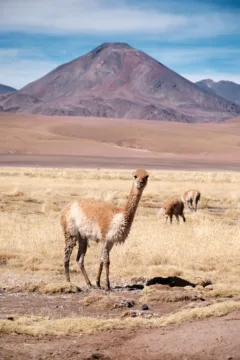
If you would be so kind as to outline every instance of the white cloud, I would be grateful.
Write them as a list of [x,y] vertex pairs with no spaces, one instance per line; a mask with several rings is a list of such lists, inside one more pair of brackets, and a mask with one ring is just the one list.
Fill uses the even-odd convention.
[[[96,0],[36,0],[32,1],[28,0],[2,0],[5,2],[1,5],[0,21],[2,31],[19,31],[41,33],[61,34],[82,33],[116,33],[123,34],[134,33],[139,35],[146,34],[153,36],[157,36],[163,34],[168,35],[168,40],[207,37],[224,34],[234,33],[239,30],[239,23],[238,14],[234,14],[215,12],[211,7],[208,12],[206,6],[202,7],[202,12],[199,13],[199,9],[193,13],[188,14],[174,13],[175,9],[180,9],[177,5],[174,7],[167,7],[160,2],[154,6],[141,6],[136,2],[132,6],[126,3],[107,0],[106,1]],[[187,3],[185,3],[183,8],[187,7]]]
[[20,31],[32,31],[36,32],[61,34],[77,32],[115,32],[123,33],[139,31],[146,32],[151,32],[157,30],[161,32],[173,27],[184,25],[186,20],[184,16],[165,13],[161,14],[153,10],[143,10],[124,6],[118,7],[102,5],[100,1],[94,0],[71,1],[69,0],[48,0],[44,7],[42,0],[26,1],[28,0],[5,0],[0,17],[1,26],[2,30],[9,31],[15,30]]
[[[209,78],[215,81],[226,80],[240,84],[240,74],[238,70],[240,66],[240,49],[236,48],[224,47],[221,48],[217,47],[199,47],[195,48],[193,47],[189,48],[179,47],[170,48],[166,47],[161,47],[161,51],[154,49],[146,50],[150,55],[174,71],[193,82]],[[214,65],[216,61],[218,61],[218,71]],[[211,63],[213,64],[211,67],[207,64]]]
[[36,59],[32,60],[24,58],[19,58],[16,56],[20,50],[18,49],[5,49],[0,51],[0,84],[2,84],[13,87],[19,89],[24,86],[33,81],[36,80],[55,68],[58,64],[54,62],[45,60],[38,60]]
[[162,50],[150,48],[146,50],[148,54],[162,63],[167,66],[179,67],[191,65],[204,66],[205,63],[210,60],[216,60],[226,62],[235,66],[240,65],[240,49],[236,48],[226,47],[205,47],[207,46],[199,47],[173,47],[175,48],[163,47],[161,45],[160,49]]
[[171,40],[191,39],[196,38],[206,38],[223,35],[238,34],[239,32],[239,14],[235,14],[219,13],[212,12],[198,15],[193,15],[189,16],[186,26],[179,29],[181,31],[174,32],[171,37]]
[[0,50],[0,58],[1,60],[7,58],[7,59],[11,58],[15,58],[17,55],[19,51],[19,49],[14,49],[16,48],[11,49],[7,49],[3,48],[1,49]]
[[[199,47],[195,48],[193,47],[189,48],[179,47],[169,48],[161,48],[161,52],[155,49],[151,49],[147,52],[153,57],[174,71],[193,82],[209,78],[215,81],[226,80],[240,84],[240,74],[238,70],[240,66],[240,49],[236,48],[224,47],[221,48],[217,47]],[[217,60],[218,62],[218,71],[214,65]],[[214,64],[210,68],[210,63]]]

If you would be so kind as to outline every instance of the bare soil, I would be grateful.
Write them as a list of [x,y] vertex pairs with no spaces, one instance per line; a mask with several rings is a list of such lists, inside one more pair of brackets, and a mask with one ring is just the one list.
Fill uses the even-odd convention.
[[[53,295],[48,295],[36,293],[8,292],[3,292],[0,296],[0,303],[1,305],[0,316],[4,318],[12,314],[23,316],[30,316],[34,315],[39,316],[46,316],[52,319],[62,318],[67,316],[74,317],[84,317],[88,316],[106,319],[118,317],[127,309],[141,310],[141,305],[139,301],[140,294],[140,290],[127,291],[121,290],[114,290],[110,293],[98,289],[89,291],[85,290],[75,294]],[[186,304],[190,303],[190,301],[185,302],[157,303],[150,306],[151,313],[157,313],[161,315],[174,311],[179,310]],[[198,302],[195,302],[196,307]]]
[[[184,324],[179,326],[175,325],[157,329],[113,330],[90,335],[82,334],[77,335],[34,337],[23,335],[1,335],[0,344],[1,359],[67,359],[120,359],[171,359],[207,360],[214,359],[235,360],[240,359],[240,343],[239,339],[240,325],[240,312],[235,312],[227,316],[220,318],[213,318]],[[10,295],[3,301],[4,309],[13,307],[14,312],[18,308],[19,312],[24,314],[40,312],[54,316],[64,315],[66,311],[76,316],[76,305],[79,301],[76,296],[49,299],[38,295],[25,295],[19,298],[20,302],[17,307]],[[173,310],[172,304],[164,305],[162,311],[169,312]],[[96,315],[94,310],[91,316]],[[86,310],[86,315],[90,313]]]
[[[239,339],[240,325],[240,312],[237,311],[221,318],[211,318],[200,321],[194,321],[179,325],[173,325],[160,328],[146,329],[142,328],[121,330],[110,330],[92,334],[81,333],[77,335],[43,336],[32,337],[27,335],[7,334],[0,334],[0,349],[1,359],[69,359],[98,360],[121,359],[163,359],[174,360],[172,359],[193,360],[202,359],[235,360],[240,359],[240,343]],[[87,316],[105,319],[118,317],[127,311],[142,311],[142,305],[139,300],[140,290],[126,290],[122,289],[113,289],[110,294],[102,290],[84,290],[76,294],[49,295],[34,293],[27,293],[1,290],[0,299],[0,317],[11,319],[12,314],[22,316],[30,316],[34,315],[47,316],[51,319],[57,319],[67,317],[83,317]],[[149,306],[149,310],[146,310],[146,314],[156,313],[160,316],[194,306],[200,306],[202,299],[197,299],[193,302],[189,300],[177,301],[160,301]],[[180,288],[172,288],[172,292],[187,291]],[[97,301],[92,301],[92,296],[96,296]],[[132,303],[129,310],[127,303]],[[109,301],[100,301],[105,299]]]
[[151,121],[101,118],[68,116],[44,116],[13,114],[0,113],[0,166],[33,166],[99,168],[134,168],[138,166],[154,169],[221,170],[239,170],[240,153],[239,149],[240,135],[239,119],[219,124],[191,124]]
[[200,159],[191,157],[180,157],[176,156],[171,158],[164,157],[152,158],[130,157],[118,158],[108,157],[72,156],[36,155],[0,155],[0,166],[21,167],[47,167],[86,168],[93,169],[97,168],[118,169],[131,169],[139,167],[143,167],[147,169],[164,170],[176,170],[221,171],[239,171],[240,169],[239,162],[232,158],[230,162],[226,158],[218,159]]

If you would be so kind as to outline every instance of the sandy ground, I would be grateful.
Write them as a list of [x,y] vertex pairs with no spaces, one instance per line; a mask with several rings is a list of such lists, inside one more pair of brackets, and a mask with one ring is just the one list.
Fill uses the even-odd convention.
[[98,168],[119,169],[129,169],[141,167],[148,169],[165,170],[188,170],[211,171],[217,170],[218,171],[239,171],[240,169],[239,161],[236,159],[229,159],[225,157],[220,158],[214,157],[204,159],[196,157],[174,156],[168,157],[160,156],[152,158],[132,157],[116,157],[118,158],[110,157],[73,156],[41,155],[8,155],[0,155],[0,166],[23,167],[37,167],[80,168],[90,168],[94,169]]
[[239,170],[240,156],[240,131],[239,120],[228,121],[220,124],[195,124],[175,123],[160,121],[154,121],[96,118],[26,115],[0,113],[0,166],[43,166],[66,167],[81,167],[130,168],[138,166],[155,169],[224,170]]
[[[120,330],[110,330],[89,334],[83,333],[52,336],[44,335],[33,336],[18,334],[0,334],[0,349],[1,359],[37,359],[61,359],[106,360],[121,359],[138,360],[142,359],[157,360],[240,360],[240,343],[239,339],[240,325],[240,311],[235,311],[225,316],[191,321],[178,325],[169,325],[164,327],[152,328],[147,329],[143,327]],[[14,320],[12,316],[42,316],[51,319],[63,319],[68,317],[77,318],[91,317],[97,319],[112,319],[121,317],[128,312],[140,312],[146,314],[157,314],[157,316],[165,316],[182,310],[209,306],[212,301],[199,297],[193,298],[193,289],[181,287],[180,282],[176,282],[176,286],[169,288],[169,296],[176,296],[178,292],[186,294],[181,301],[167,301],[163,300],[151,303],[148,310],[142,312],[141,297],[141,289],[129,289],[127,283],[123,286],[114,287],[110,293],[100,290],[89,290],[85,287],[78,293],[54,295],[22,292],[21,285],[17,285],[11,290],[2,288],[0,294],[0,319],[8,319],[9,323]],[[92,301],[94,296],[99,300]],[[226,300],[222,298],[219,302]]]

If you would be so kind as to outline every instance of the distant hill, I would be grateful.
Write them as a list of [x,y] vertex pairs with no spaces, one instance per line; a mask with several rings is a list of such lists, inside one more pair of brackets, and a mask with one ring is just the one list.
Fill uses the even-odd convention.
[[0,85],[0,94],[8,93],[17,91],[17,90],[11,87],[1,84]]
[[234,116],[240,113],[240,106],[226,100],[208,92],[174,72],[142,51],[137,50],[125,43],[104,43],[90,52],[58,67],[40,79],[29,84],[20,90],[12,94],[0,96],[0,110],[12,112],[53,115],[72,115],[140,119],[146,119],[188,122],[208,122],[221,121]]
[[215,94],[225,99],[233,102],[240,105],[240,85],[236,83],[229,81],[224,81],[214,82],[214,81],[210,79],[207,79],[196,82],[197,85],[206,91],[210,92],[211,94]]

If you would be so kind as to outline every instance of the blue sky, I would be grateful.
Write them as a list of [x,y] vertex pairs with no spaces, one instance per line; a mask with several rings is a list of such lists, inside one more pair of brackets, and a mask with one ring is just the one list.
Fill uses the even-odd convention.
[[125,42],[132,46],[144,51],[173,70],[192,81],[196,81],[205,78],[211,78],[216,81],[223,80],[228,80],[240,83],[240,6],[239,1],[209,0],[146,0],[39,0],[1,0],[0,25],[0,83],[19,88],[39,78],[57,66],[84,54],[104,42]]

